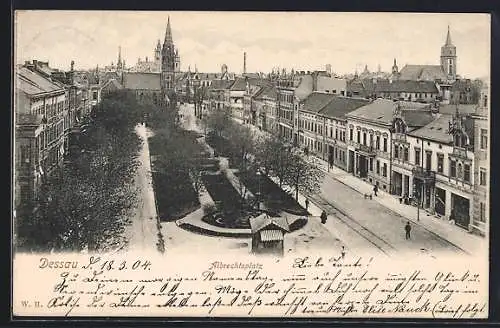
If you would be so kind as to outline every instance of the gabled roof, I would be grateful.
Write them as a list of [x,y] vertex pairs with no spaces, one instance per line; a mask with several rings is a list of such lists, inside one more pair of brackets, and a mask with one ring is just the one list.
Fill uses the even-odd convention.
[[239,77],[238,76],[232,85],[231,84],[230,90],[235,91],[245,91],[246,89],[246,82],[245,78]]
[[160,73],[144,73],[128,72],[124,72],[122,77],[123,87],[127,89],[138,90],[161,90],[160,77]]
[[[394,114],[394,110],[398,107],[398,102],[385,99],[376,99],[376,100],[351,112],[346,114],[346,117],[362,119],[381,124],[388,125],[392,124]],[[418,103],[404,102],[399,105],[403,105],[402,114],[406,124],[411,127],[418,127],[429,123],[434,119],[431,111],[428,107],[428,105]]]
[[264,213],[260,215],[249,219],[250,224],[252,232],[253,233],[260,231],[267,227],[271,225],[275,226],[289,233],[290,229],[287,220],[283,217],[272,217],[267,214],[268,213]]
[[28,95],[34,95],[44,93],[65,91],[62,85],[47,78],[38,73],[34,72],[29,69],[24,67],[18,68],[16,73],[17,79],[16,83],[19,90],[24,92]]
[[442,143],[449,144],[453,142],[453,136],[448,133],[449,123],[452,119],[452,115],[448,114],[438,114],[437,118],[428,124],[420,128],[415,130],[408,133],[409,135],[430,140],[436,141]]
[[376,92],[396,92],[419,93],[439,93],[437,87],[433,81],[428,81],[404,80],[398,79],[400,80],[389,81],[391,80],[379,80],[374,84],[374,88]]
[[118,89],[122,89],[123,87],[119,82],[114,79],[111,79],[107,81],[102,87],[103,90],[108,88],[116,90]]
[[265,98],[276,99],[277,95],[277,91],[275,86],[271,85],[263,85],[257,94],[255,94],[255,99],[261,99]]
[[311,112],[318,113],[331,101],[336,97],[334,96],[336,95],[319,92],[314,92],[308,96],[303,102],[303,106],[302,108],[303,110]]
[[363,106],[368,104],[369,100],[364,99],[360,98],[352,98],[339,96],[335,96],[320,112],[323,116],[334,118],[345,118],[346,114]]
[[431,81],[439,80],[443,80],[443,81],[447,79],[446,74],[445,74],[441,65],[405,65],[400,72],[400,79],[405,80],[433,80]]

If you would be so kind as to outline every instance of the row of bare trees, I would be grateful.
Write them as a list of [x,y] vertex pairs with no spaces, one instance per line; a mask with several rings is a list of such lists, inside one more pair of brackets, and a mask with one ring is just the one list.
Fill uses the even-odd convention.
[[202,119],[202,124],[207,132],[225,139],[230,149],[238,160],[238,169],[245,171],[250,169],[257,171],[266,176],[276,178],[280,187],[288,186],[294,190],[296,200],[299,192],[308,193],[316,193],[320,189],[324,174],[312,157],[306,156],[286,142],[279,134],[264,134],[260,132],[254,132],[250,127],[236,123],[231,117],[230,109],[222,109],[213,111]]
[[77,150],[66,162],[62,168],[56,170],[42,182],[35,213],[17,218],[17,245],[20,250],[40,252],[51,251],[104,251],[122,246],[125,241],[123,232],[128,222],[127,216],[137,201],[137,193],[134,182],[135,173],[138,164],[137,155],[140,148],[140,140],[134,131],[134,126],[143,119],[144,109],[137,103],[134,96],[126,92],[117,92],[104,99],[92,113],[87,129],[81,134],[76,143]]

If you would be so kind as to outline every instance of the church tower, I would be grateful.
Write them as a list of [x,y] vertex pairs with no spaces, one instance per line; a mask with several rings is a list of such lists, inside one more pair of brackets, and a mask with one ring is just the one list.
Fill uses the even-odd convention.
[[161,56],[162,48],[160,40],[158,38],[158,41],[156,47],[154,51],[154,62],[159,64],[161,61]]
[[449,25],[448,28],[447,35],[445,44],[441,48],[441,65],[449,81],[450,80],[456,80],[456,71],[457,61],[456,48],[453,44],[451,38]]
[[176,50],[173,42],[171,29],[170,22],[170,18],[168,17],[167,25],[165,35],[163,46],[161,52],[161,87],[162,95],[163,99],[167,100],[167,96],[174,90],[174,84],[176,57]]

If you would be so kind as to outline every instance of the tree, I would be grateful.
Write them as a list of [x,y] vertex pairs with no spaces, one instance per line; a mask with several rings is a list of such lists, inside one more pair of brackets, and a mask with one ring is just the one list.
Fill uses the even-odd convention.
[[218,109],[211,111],[208,115],[207,121],[206,122],[208,129],[212,131],[216,136],[222,137],[224,133],[228,131],[234,123],[231,117],[231,110],[228,108],[224,108],[222,109]]
[[20,221],[18,232],[21,247],[34,251],[68,250],[80,251],[86,249],[90,251],[105,250],[123,243],[123,232],[127,223],[127,216],[137,200],[137,191],[134,185],[134,179],[137,166],[137,158],[140,142],[132,128],[143,118],[142,108],[138,106],[134,96],[126,92],[117,92],[105,98],[92,114],[92,120],[80,139],[80,151],[76,152],[69,163],[44,179],[38,202],[38,210],[35,214]]
[[294,153],[292,156],[292,160],[288,174],[286,178],[286,183],[295,189],[295,197],[298,202],[298,195],[299,191],[308,194],[316,193],[320,190],[321,184],[325,174],[319,167],[319,166],[315,159],[308,161],[298,153]]
[[254,152],[255,148],[255,140],[254,135],[250,128],[246,126],[243,126],[238,124],[234,124],[228,129],[227,134],[227,139],[231,147],[232,152],[237,160],[239,164],[239,168],[243,171],[247,171],[247,160],[250,154]]

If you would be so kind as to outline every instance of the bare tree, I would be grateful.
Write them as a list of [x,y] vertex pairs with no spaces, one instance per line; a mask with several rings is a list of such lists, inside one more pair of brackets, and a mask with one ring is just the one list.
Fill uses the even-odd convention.
[[286,183],[295,189],[295,197],[298,202],[298,193],[303,192],[308,194],[312,193],[316,193],[320,190],[321,184],[325,174],[320,168],[313,158],[310,162],[298,153],[293,153],[289,172],[286,178]]

